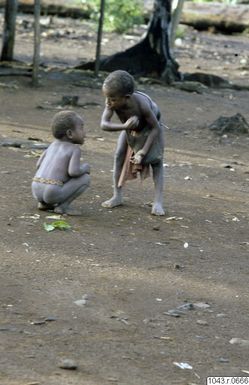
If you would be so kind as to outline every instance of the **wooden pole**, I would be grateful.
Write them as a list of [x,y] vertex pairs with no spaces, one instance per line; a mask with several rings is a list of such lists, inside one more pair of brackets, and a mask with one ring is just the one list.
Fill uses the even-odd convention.
[[100,63],[101,45],[102,39],[102,35],[104,19],[105,0],[101,0],[100,5],[100,13],[98,26],[97,43],[96,49],[95,68],[95,76],[98,76]]
[[6,0],[5,9],[4,23],[3,42],[1,57],[1,61],[12,61],[13,59],[14,48],[15,36],[16,14],[17,14],[18,1],[16,0]]
[[39,74],[40,53],[40,17],[41,7],[40,0],[35,0],[34,7],[34,47],[33,62],[32,83],[35,86],[37,86],[39,82],[38,76]]
[[170,37],[170,45],[172,49],[174,46],[175,38],[178,24],[179,24],[183,8],[184,2],[184,0],[179,0],[177,1],[177,5],[176,7],[172,13],[172,21]]

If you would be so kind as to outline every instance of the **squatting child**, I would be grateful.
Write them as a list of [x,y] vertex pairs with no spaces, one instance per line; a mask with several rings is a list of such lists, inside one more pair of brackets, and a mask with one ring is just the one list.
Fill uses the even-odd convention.
[[[128,72],[121,70],[117,70],[108,75],[103,84],[102,90],[106,100],[104,109],[101,120],[101,128],[106,131],[121,131],[118,139],[114,162],[114,190],[112,198],[102,203],[102,206],[109,208],[122,205],[123,201],[123,197],[122,190],[125,180],[135,178],[139,170],[142,178],[148,176],[150,165],[153,172],[153,179],[155,187],[155,195],[151,213],[155,215],[164,215],[163,200],[163,191],[164,177],[163,164],[164,142],[164,129],[160,119],[160,112],[156,103],[147,95],[141,92],[135,90],[135,83],[133,78]],[[110,122],[115,112],[121,123]]]
[[55,139],[43,153],[39,159],[36,166],[37,170],[32,183],[32,193],[34,197],[38,202],[38,209],[43,210],[52,210],[57,213],[71,215],[80,213],[70,207],[71,202],[77,198],[90,184],[90,166],[86,163],[81,164],[80,160],[81,156],[81,150],[79,145],[83,145],[85,137],[84,122],[81,116],[74,112],[65,110],[55,114],[52,123],[52,133]]

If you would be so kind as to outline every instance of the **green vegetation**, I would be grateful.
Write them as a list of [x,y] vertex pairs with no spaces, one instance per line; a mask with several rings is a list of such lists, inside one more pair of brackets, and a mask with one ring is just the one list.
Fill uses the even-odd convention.
[[[238,1],[236,0],[216,0],[216,2],[221,3],[233,5],[231,4],[237,4]],[[192,2],[199,3],[204,3],[208,2],[210,3],[214,1],[212,0],[191,0]]]
[[[136,24],[140,24],[144,22],[143,11],[143,2],[140,0],[106,0],[105,8],[104,29],[105,31],[123,33]],[[91,18],[94,20],[98,20],[100,8],[100,0],[80,0],[80,4],[85,8],[87,7],[90,11]]]
[[177,27],[176,33],[175,35],[175,39],[180,38],[180,39],[184,38],[185,34],[186,34],[186,30],[189,28],[184,25],[180,24]]
[[46,231],[49,232],[53,231],[55,229],[63,230],[67,230],[71,228],[71,227],[66,221],[62,220],[56,220],[58,221],[53,221],[53,222],[49,224],[47,223],[43,223],[43,226]]

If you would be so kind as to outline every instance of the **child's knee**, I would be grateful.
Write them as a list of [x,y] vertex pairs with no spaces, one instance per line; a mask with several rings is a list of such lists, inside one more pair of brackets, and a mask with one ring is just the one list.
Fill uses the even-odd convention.
[[123,150],[119,150],[115,152],[114,159],[116,163],[119,162],[123,162],[125,157],[125,151]]

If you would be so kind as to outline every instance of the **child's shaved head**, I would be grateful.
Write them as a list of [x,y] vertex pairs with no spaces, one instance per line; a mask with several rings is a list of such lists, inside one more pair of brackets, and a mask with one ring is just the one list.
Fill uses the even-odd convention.
[[109,74],[105,80],[103,84],[103,88],[121,96],[129,95],[133,94],[135,87],[135,83],[134,78],[127,72],[122,70],[118,70]]
[[76,123],[78,119],[82,119],[76,112],[69,110],[65,110],[59,112],[55,114],[53,119],[52,122],[52,127],[51,125],[53,135],[56,139],[60,139],[64,137],[66,134],[68,129],[74,130]]

